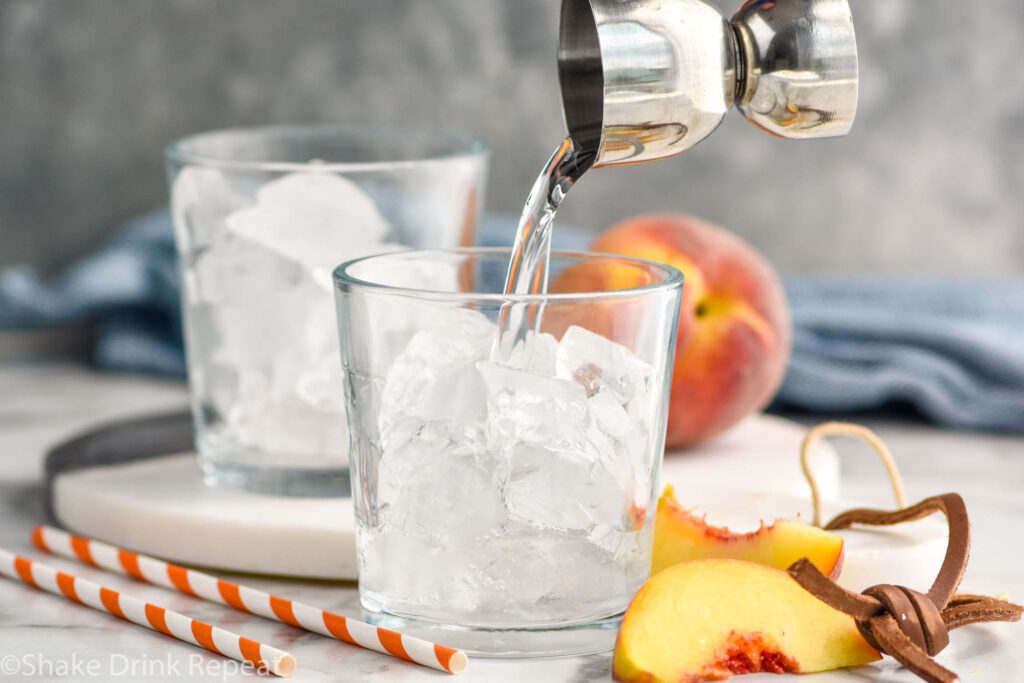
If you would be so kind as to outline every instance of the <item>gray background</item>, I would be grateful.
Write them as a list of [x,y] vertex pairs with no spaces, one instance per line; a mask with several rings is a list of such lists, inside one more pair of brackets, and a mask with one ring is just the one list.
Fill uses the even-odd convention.
[[[0,0],[0,265],[26,261],[49,271],[100,242],[122,220],[165,200],[161,147],[173,138],[202,129],[269,122],[375,122],[452,128],[480,136],[493,148],[489,209],[515,214],[539,167],[563,135],[555,65],[556,0]],[[596,171],[583,179],[564,208],[564,221],[596,231],[640,211],[688,211],[715,221],[746,237],[787,271],[858,270],[992,277],[1024,275],[1024,76],[1019,61],[1024,34],[1024,3],[1016,1],[853,0],[861,59],[861,101],[855,129],[846,139],[806,142],[779,141],[753,128],[736,111],[710,139],[677,159],[645,166]]]

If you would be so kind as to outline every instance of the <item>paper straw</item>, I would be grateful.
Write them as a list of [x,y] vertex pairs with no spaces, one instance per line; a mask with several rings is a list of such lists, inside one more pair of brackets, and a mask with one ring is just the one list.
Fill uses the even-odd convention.
[[32,532],[33,543],[42,550],[137,579],[152,584],[176,590],[191,596],[230,607],[340,640],[357,646],[452,674],[462,673],[469,662],[464,652],[295,602],[203,573],[119,548],[99,541],[73,535],[61,530],[46,526],[39,526]]
[[196,620],[156,605],[151,604],[78,577],[58,571],[47,565],[21,557],[0,548],[0,575],[71,600],[147,628],[163,633],[176,639],[241,662],[250,662],[258,668],[283,677],[291,676],[296,668],[296,659],[289,653]]

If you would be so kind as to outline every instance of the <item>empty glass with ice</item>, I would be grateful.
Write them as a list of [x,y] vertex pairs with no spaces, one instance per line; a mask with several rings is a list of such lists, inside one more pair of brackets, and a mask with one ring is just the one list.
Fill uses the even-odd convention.
[[172,207],[182,278],[182,296],[190,386],[199,461],[207,482],[261,491],[299,495],[345,493],[348,485],[348,439],[330,273],[342,260],[410,247],[455,247],[472,243],[485,181],[487,154],[481,143],[459,136],[418,131],[334,126],[305,126],[226,130],[192,136],[169,146],[166,155]]
[[[554,253],[549,261],[550,289],[544,294],[503,294],[509,249],[462,249],[406,252],[375,256],[345,263],[334,272],[352,444],[353,493],[356,510],[361,602],[368,619],[478,653],[506,655],[544,655],[598,651],[610,647],[619,617],[650,572],[655,487],[661,460],[683,275],[671,267],[637,259],[577,253]],[[529,326],[514,344],[499,344],[499,322],[513,317]]]

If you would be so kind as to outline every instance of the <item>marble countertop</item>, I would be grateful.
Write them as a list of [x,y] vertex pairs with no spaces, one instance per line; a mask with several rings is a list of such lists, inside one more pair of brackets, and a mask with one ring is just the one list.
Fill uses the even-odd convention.
[[[45,519],[42,485],[42,455],[48,446],[100,421],[181,407],[187,398],[182,383],[102,374],[75,365],[48,363],[0,363],[0,546],[75,573],[293,652],[301,664],[295,681],[441,681],[446,675],[281,625],[33,552],[28,539],[31,528]],[[78,605],[0,579],[0,676],[37,680],[196,680],[229,681],[250,679],[234,663]],[[974,526],[972,560],[963,588],[972,592],[1001,593],[1024,600],[1024,463],[1024,437],[946,431],[907,420],[872,418],[865,421],[887,441],[901,466],[911,501],[950,490],[960,491],[967,502]],[[993,624],[968,627],[953,633],[951,645],[939,660],[956,669],[966,681],[1024,681],[1024,625]],[[461,681],[581,682],[610,680],[611,653],[593,656],[539,660],[504,660],[473,658]],[[347,615],[359,616],[356,584],[244,578],[247,583]],[[843,496],[887,507],[891,503],[878,462],[858,457],[845,447]],[[825,683],[917,680],[888,661],[874,666],[798,679]],[[779,682],[787,677],[756,675],[737,679],[752,683]]]

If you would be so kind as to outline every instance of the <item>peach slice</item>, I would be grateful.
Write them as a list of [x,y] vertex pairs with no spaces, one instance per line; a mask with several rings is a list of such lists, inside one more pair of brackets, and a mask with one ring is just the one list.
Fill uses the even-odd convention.
[[834,580],[838,577],[842,567],[844,543],[842,537],[797,520],[777,520],[771,524],[761,523],[759,530],[748,533],[733,533],[728,528],[709,525],[704,517],[698,517],[689,509],[682,507],[676,499],[673,487],[668,485],[658,502],[652,562],[652,574],[684,560],[711,558],[731,558],[758,562],[782,569],[789,567],[796,560],[806,557],[823,573]]
[[851,618],[821,602],[797,584],[784,570],[758,563],[732,559],[704,559],[678,563],[651,577],[635,596],[625,614],[617,638],[613,659],[613,679],[625,683],[688,683],[721,680],[735,674],[760,672],[807,673],[866,664],[880,659],[880,655],[864,641]]

